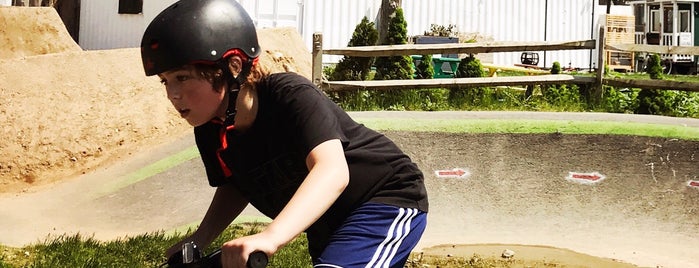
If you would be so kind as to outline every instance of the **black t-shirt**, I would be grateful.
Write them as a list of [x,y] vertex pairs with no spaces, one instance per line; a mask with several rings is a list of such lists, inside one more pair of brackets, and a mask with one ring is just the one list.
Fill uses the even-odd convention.
[[257,85],[258,111],[254,124],[246,131],[240,134],[234,130],[226,131],[221,122],[215,120],[195,128],[195,137],[207,174],[210,185],[217,186],[232,182],[252,205],[265,215],[274,218],[288,202],[308,173],[305,163],[306,157],[314,147],[328,140],[339,139],[342,143],[349,169],[350,177],[349,185],[327,212],[307,230],[311,256],[316,255],[323,248],[328,237],[355,208],[366,202],[374,202],[428,211],[428,201],[422,173],[415,164],[387,137],[358,123],[320,91],[306,78],[293,73],[272,74]]

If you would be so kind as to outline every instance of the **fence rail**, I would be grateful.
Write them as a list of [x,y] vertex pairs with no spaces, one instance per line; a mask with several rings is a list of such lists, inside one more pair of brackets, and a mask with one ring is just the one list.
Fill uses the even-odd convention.
[[356,57],[370,57],[389,56],[412,55],[445,54],[468,54],[521,51],[544,51],[565,50],[592,49],[596,48],[596,40],[583,40],[581,41],[559,42],[497,42],[475,43],[458,43],[436,44],[416,44],[394,45],[370,46],[364,46],[330,49],[322,50],[323,54],[332,55],[342,55]]
[[323,90],[328,92],[339,91],[363,89],[383,90],[394,89],[411,89],[434,88],[460,88],[467,87],[502,86],[516,86],[539,85],[568,83],[573,84],[592,84],[596,80],[592,77],[575,76],[564,74],[560,74],[554,75],[551,74],[547,75],[520,76],[502,77],[459,78],[424,79],[402,80],[383,80],[361,81],[329,81],[323,82]]
[[509,86],[568,83],[587,84],[594,83],[594,79],[587,77],[576,77],[566,74],[526,76],[477,78],[427,79],[370,81],[327,81],[322,78],[322,55],[342,55],[358,57],[369,57],[436,54],[446,54],[463,53],[467,54],[501,52],[570,50],[577,49],[595,49],[595,40],[589,40],[562,42],[499,42],[477,43],[439,44],[416,44],[352,47],[332,49],[322,49],[322,33],[314,33],[312,79],[323,91],[336,91],[360,89],[378,89],[437,88],[471,87],[488,86]]
[[579,84],[592,87],[591,93],[593,97],[601,97],[603,85],[611,86],[650,89],[661,89],[699,92],[699,82],[680,82],[660,80],[639,80],[612,78],[604,78],[603,68],[597,68],[597,77],[575,76],[565,74],[526,76],[475,78],[429,79],[366,81],[328,81],[322,78],[322,55],[341,55],[359,57],[373,57],[388,56],[462,53],[466,54],[502,52],[567,50],[600,48],[598,52],[598,65],[604,66],[606,50],[634,52],[644,52],[664,54],[699,55],[699,47],[685,47],[627,44],[605,44],[605,27],[600,27],[599,40],[586,40],[563,42],[506,42],[443,44],[417,44],[378,46],[368,46],[326,49],[322,49],[322,33],[313,34],[312,69],[312,80],[322,91],[337,91],[363,89],[385,90],[391,89],[428,88],[447,88],[497,86],[512,86],[554,84]]

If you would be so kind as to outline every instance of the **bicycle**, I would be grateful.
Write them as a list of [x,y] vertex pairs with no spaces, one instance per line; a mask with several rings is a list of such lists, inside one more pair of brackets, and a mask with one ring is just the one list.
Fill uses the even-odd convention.
[[[167,262],[161,265],[160,267],[176,268],[218,268],[222,267],[221,260],[221,249],[218,249],[211,253],[205,256],[202,256],[199,250],[193,242],[188,242],[183,245],[181,254],[175,254],[169,257]],[[268,257],[263,251],[255,251],[249,255],[246,267],[251,268],[265,268],[268,263]]]

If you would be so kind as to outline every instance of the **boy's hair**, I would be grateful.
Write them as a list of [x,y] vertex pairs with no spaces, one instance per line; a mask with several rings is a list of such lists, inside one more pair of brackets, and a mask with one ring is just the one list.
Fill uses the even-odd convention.
[[[214,89],[218,90],[220,88],[226,83],[225,78],[223,74],[223,70],[218,65],[204,64],[194,64],[183,67],[184,69],[188,69],[192,72],[199,78],[204,79],[211,83]],[[247,78],[245,86],[252,86],[254,90],[256,83],[263,79],[263,77],[267,75],[268,71],[260,66],[260,64],[254,64],[251,68],[250,73]]]
[[225,83],[225,79],[223,75],[223,71],[216,65],[204,64],[194,64],[192,65],[187,65],[182,68],[188,69],[198,78],[206,80],[211,83],[213,88],[218,91]]

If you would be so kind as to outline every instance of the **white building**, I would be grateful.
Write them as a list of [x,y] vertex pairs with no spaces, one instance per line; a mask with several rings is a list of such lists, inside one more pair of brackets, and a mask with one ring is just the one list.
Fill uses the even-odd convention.
[[[607,8],[598,4],[600,0],[403,0],[402,6],[408,26],[408,35],[419,35],[429,30],[431,24],[444,25],[456,25],[458,31],[464,33],[474,33],[494,41],[571,41],[596,39],[600,21]],[[365,16],[375,21],[382,0],[300,0],[292,1],[270,0],[266,1],[238,0],[252,16],[258,27],[296,27],[310,51],[313,32],[322,32],[324,37],[323,44],[325,48],[345,47],[358,23]],[[106,0],[80,0],[79,43],[83,49],[91,50],[130,47],[138,47],[143,32],[151,20],[162,10],[176,0],[144,0],[140,11],[135,14],[119,14],[119,4],[128,1]],[[585,50],[541,52],[540,66],[549,66],[556,60],[563,65],[583,68],[596,67],[596,51]],[[503,65],[519,63],[521,52],[493,54],[493,63]],[[633,15],[632,9],[628,6],[613,6],[611,14]],[[336,61],[338,56],[325,56],[324,62]]]

